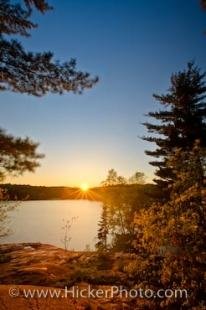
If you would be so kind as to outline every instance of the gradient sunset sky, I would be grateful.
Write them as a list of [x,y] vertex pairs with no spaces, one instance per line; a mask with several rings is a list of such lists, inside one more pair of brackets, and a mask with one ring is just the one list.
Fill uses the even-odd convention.
[[183,69],[188,61],[195,60],[197,65],[206,71],[206,36],[204,32],[206,28],[206,12],[202,11],[198,0],[159,0],[155,1],[133,0],[74,0],[54,1],[49,1],[55,9],[45,15],[34,13],[33,20],[39,24],[39,28],[32,31],[32,37],[21,40],[26,48],[33,51],[53,51],[56,59],[66,61],[72,57],[77,59],[78,68],[99,76],[100,80],[96,86],[82,95],[66,94],[61,96],[57,95],[50,95],[40,98],[7,92],[1,93],[0,108],[0,125],[9,133],[19,136],[28,136],[40,143],[39,151],[45,154],[45,158],[41,162],[41,167],[37,169],[35,173],[26,173],[22,176],[17,178],[8,178],[6,182],[37,185],[51,185],[78,186],[84,182],[88,182],[91,186],[98,185],[106,176],[108,169],[113,168],[126,177],[130,176],[137,170],[146,172],[148,182],[152,179],[153,171],[148,162],[150,158],[144,154],[144,150],[153,147],[137,137],[147,133],[141,123],[146,120],[144,114],[159,107],[152,98],[152,93],[163,93],[169,88],[169,80],[171,73]]

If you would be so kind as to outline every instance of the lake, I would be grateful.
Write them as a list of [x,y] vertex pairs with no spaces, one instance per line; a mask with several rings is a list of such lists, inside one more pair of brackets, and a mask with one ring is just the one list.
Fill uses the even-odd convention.
[[21,202],[19,206],[10,213],[9,226],[13,232],[8,236],[2,239],[1,238],[1,243],[17,242],[39,242],[54,245],[60,247],[64,247],[62,240],[64,238],[65,232],[63,228],[67,220],[74,218],[68,235],[71,237],[71,241],[69,242],[68,249],[73,250],[85,250],[86,245],[90,245],[90,249],[94,249],[97,234],[98,224],[101,214],[102,202],[97,202],[85,200],[44,200],[42,201],[27,201]]

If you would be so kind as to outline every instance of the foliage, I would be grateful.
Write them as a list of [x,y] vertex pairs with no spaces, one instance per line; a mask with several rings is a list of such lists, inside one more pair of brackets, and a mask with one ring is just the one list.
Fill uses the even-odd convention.
[[[83,89],[92,87],[97,82],[97,78],[90,78],[90,75],[76,70],[76,63],[73,59],[68,62],[61,64],[52,60],[53,56],[51,52],[41,53],[26,52],[20,43],[13,39],[9,40],[9,37],[15,35],[27,37],[30,35],[30,30],[38,26],[31,21],[31,15],[34,7],[43,14],[51,8],[45,0],[26,0],[16,4],[12,4],[12,1],[6,0],[0,0],[0,91],[7,90],[39,96],[45,95],[47,92],[58,93],[62,93],[65,91],[81,92]],[[37,161],[42,155],[35,153],[38,145],[26,137],[26,139],[16,138],[7,134],[0,128],[0,179],[4,177],[6,173],[22,173],[25,171],[33,171],[39,165]]]
[[39,166],[38,160],[44,156],[42,154],[38,154],[36,151],[38,144],[33,142],[28,138],[22,139],[24,138],[17,138],[7,134],[4,130],[0,129],[0,182],[4,179],[7,174],[21,174],[25,171],[34,171],[35,168]]
[[171,80],[171,85],[167,94],[163,95],[154,95],[155,99],[164,106],[163,110],[156,112],[151,112],[147,115],[157,120],[155,124],[147,123],[143,124],[147,127],[148,132],[155,134],[149,137],[142,137],[147,141],[155,143],[157,147],[155,151],[146,151],[146,154],[158,159],[149,163],[157,168],[156,173],[157,179],[154,181],[163,188],[168,189],[168,184],[172,183],[175,177],[175,176],[171,168],[167,166],[167,161],[171,154],[172,149],[178,147],[187,148],[187,147],[191,148],[195,140],[200,140],[201,145],[205,147],[206,145],[206,103],[203,101],[206,96],[205,73],[201,73],[199,68],[192,63],[189,63],[186,69],[172,75]]
[[98,254],[97,259],[95,263],[95,265],[98,271],[99,270],[109,270],[111,267],[111,260],[108,254],[107,256],[107,253],[104,253],[99,251]]
[[[205,249],[206,235],[205,229],[206,225],[206,205],[205,201],[206,193],[204,182],[204,166],[202,160],[205,156],[205,151],[201,146],[200,141],[196,141],[194,147],[190,150],[183,149],[179,148],[174,150],[171,156],[168,160],[167,165],[172,169],[176,179],[171,188],[170,200],[165,203],[154,204],[147,210],[142,210],[137,214],[135,219],[136,231],[136,240],[135,245],[141,255],[146,255],[146,260],[160,256],[163,258],[159,261],[159,267],[156,273],[156,285],[160,285],[157,280],[159,278],[163,287],[170,288],[183,288],[188,290],[190,294],[189,298],[185,303],[191,307],[200,305],[203,302],[204,288]],[[167,300],[167,303],[173,304],[181,301]],[[141,269],[136,272],[139,275]]]
[[112,169],[111,168],[108,172],[107,178],[103,181],[101,183],[102,186],[112,186],[124,183],[126,183],[126,181],[123,176],[118,176],[117,172],[115,171],[117,170]]
[[111,249],[115,251],[121,251],[128,252],[134,250],[132,243],[134,236],[134,225],[133,220],[135,212],[136,212],[142,208],[148,207],[154,200],[154,194],[152,198],[151,193],[155,194],[156,190],[156,186],[147,184],[148,185],[127,185],[111,186],[103,187],[101,192],[101,196],[103,203],[102,215],[99,224],[98,237],[97,248],[100,250],[106,250]]
[[91,78],[89,73],[76,70],[76,61],[73,59],[62,64],[58,61],[53,61],[53,54],[50,52],[39,53],[27,52],[19,42],[13,39],[9,40],[9,36],[17,35],[26,37],[30,36],[30,30],[37,27],[30,19],[34,7],[43,14],[51,8],[45,0],[26,0],[22,3],[14,4],[8,0],[0,0],[0,90],[10,90],[16,92],[30,94],[37,96],[42,96],[49,92],[62,94],[64,92],[76,92],[80,93],[85,89],[90,88],[97,82],[98,78]]
[[138,172],[133,173],[135,174],[133,175],[128,179],[128,183],[131,184],[144,184],[145,182],[145,174],[142,172],[136,171]]
[[[31,21],[32,12],[34,8],[43,13],[53,8],[44,0],[25,0],[14,4],[8,0],[0,0],[0,91],[9,90],[15,92],[38,96],[42,96],[49,92],[62,94],[64,91],[69,92],[81,93],[85,89],[90,88],[97,82],[98,78],[91,78],[89,73],[76,70],[76,61],[73,59],[62,64],[58,61],[53,61],[53,54],[50,52],[39,53],[27,52],[18,41],[13,39],[14,35],[29,37],[32,29],[38,26]],[[38,159],[42,158],[42,155],[37,153],[38,144],[33,142],[28,138],[19,138],[6,134],[4,130],[0,129],[0,181],[2,181],[7,174],[20,174],[26,171],[34,171],[39,165]],[[9,208],[1,206],[1,215],[0,213],[1,223],[6,217],[6,212]]]
[[104,204],[103,203],[102,210],[101,218],[98,224],[99,227],[97,236],[98,240],[97,244],[96,242],[96,247],[98,250],[99,251],[103,251],[107,250],[107,239],[109,231],[108,225],[108,221],[107,206]]
[[10,234],[10,230],[8,227],[9,214],[18,204],[15,202],[13,202],[9,201],[9,197],[6,191],[1,188],[0,189],[0,238],[2,238]]
[[128,198],[131,197],[131,202],[132,200],[135,204],[134,200],[136,196],[139,200],[139,197],[144,197],[150,201],[152,201],[148,196],[154,196],[156,200],[160,196],[160,192],[157,186],[151,184],[137,185],[114,186],[110,187],[101,187],[91,188],[90,191],[92,195],[79,196],[77,193],[79,189],[75,187],[51,186],[36,186],[28,185],[14,184],[4,183],[6,184],[1,184],[1,188],[7,190],[10,200],[25,200],[29,198],[29,200],[42,200],[65,199],[83,199],[99,201],[105,202],[105,199],[108,199],[109,196],[116,194],[124,188],[124,192],[128,192]]
[[107,178],[103,181],[101,183],[102,186],[113,186],[117,185],[134,184],[144,184],[145,180],[145,176],[143,172],[138,172],[140,171],[135,172],[132,176],[128,178],[128,180],[124,177],[123,176],[119,176],[115,169],[110,169],[108,172]]

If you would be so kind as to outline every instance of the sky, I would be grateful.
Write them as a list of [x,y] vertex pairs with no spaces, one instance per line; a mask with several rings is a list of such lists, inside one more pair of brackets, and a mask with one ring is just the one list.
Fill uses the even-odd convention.
[[99,82],[92,90],[87,90],[81,95],[72,94],[56,95],[50,94],[40,98],[8,92],[0,93],[0,125],[14,136],[29,137],[40,143],[38,151],[45,154],[45,158],[41,160],[41,166],[33,173],[26,173],[18,178],[8,177],[6,182],[22,184],[57,186],[78,186],[85,182],[92,186],[96,186],[105,178],[109,169],[114,168],[121,175],[129,177],[136,171],[142,171],[146,174],[148,182],[152,180],[154,169],[148,164],[150,158],[144,154],[145,149],[153,148],[152,144],[139,139],[143,135],[147,135],[146,130],[142,124],[147,120],[145,114],[150,111],[159,110],[160,106],[154,100],[151,94],[156,93],[162,94],[167,91],[171,74],[185,68],[188,61],[194,60],[201,69],[206,71],[206,13],[201,8],[198,0],[147,0],[103,0],[66,0],[60,1],[54,0],[49,2],[55,9],[43,15],[36,12],[33,16],[33,20],[39,24],[38,28],[32,31],[32,36],[21,40],[26,49],[38,52],[51,50],[54,54],[54,58],[63,61],[76,57],[78,69],[88,71],[92,76],[99,75]]

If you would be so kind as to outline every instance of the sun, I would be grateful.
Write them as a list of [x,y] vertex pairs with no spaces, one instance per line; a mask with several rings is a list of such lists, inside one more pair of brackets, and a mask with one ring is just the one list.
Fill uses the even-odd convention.
[[83,192],[87,192],[89,190],[89,186],[88,183],[82,183],[80,187],[80,188]]

